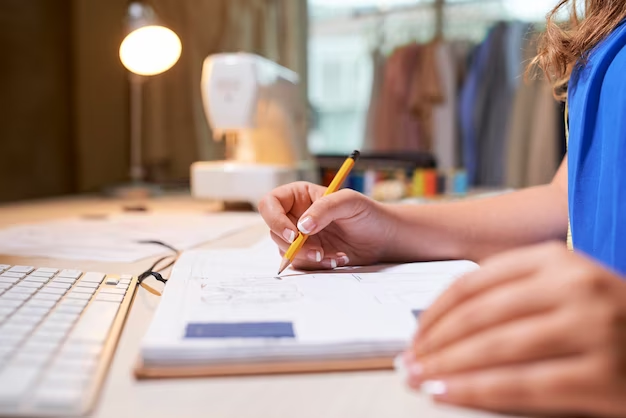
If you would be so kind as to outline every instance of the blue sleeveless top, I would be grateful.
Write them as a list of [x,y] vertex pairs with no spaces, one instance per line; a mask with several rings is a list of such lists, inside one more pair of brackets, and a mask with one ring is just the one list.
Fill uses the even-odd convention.
[[626,276],[626,24],[622,23],[610,36],[594,48],[585,64],[577,66],[572,75],[569,86],[569,111],[570,135],[568,153],[568,168],[569,210],[574,248]]

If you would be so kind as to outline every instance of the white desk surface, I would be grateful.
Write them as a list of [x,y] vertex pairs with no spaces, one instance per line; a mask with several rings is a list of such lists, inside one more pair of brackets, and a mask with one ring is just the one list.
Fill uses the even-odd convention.
[[[132,371],[138,356],[140,343],[160,299],[139,287],[132,306],[100,398],[92,416],[102,418],[142,417],[149,418],[174,417],[212,417],[227,418],[266,417],[276,418],[395,417],[462,418],[489,417],[493,415],[433,405],[431,401],[406,389],[393,371],[215,378],[201,379],[137,381],[133,376]],[[4,205],[0,205],[0,227],[67,216],[121,212],[122,205],[119,201],[90,197],[47,200]],[[131,264],[118,264],[38,258],[23,258],[0,255],[0,264],[20,264],[110,272],[139,274],[150,265],[151,259]],[[212,211],[216,207],[181,196],[160,198],[149,202],[148,206],[155,211]],[[263,236],[267,231],[263,228],[253,228],[223,240],[205,245],[206,248],[237,247]]]

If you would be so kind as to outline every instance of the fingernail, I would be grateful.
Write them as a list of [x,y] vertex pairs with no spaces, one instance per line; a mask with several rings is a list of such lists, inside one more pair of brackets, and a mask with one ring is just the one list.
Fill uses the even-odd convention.
[[307,255],[307,257],[310,261],[319,262],[317,263],[321,262],[322,258],[322,255],[320,251],[314,250],[310,250]]
[[432,396],[441,396],[447,394],[447,386],[445,382],[437,380],[423,382],[419,389],[425,394]]
[[410,375],[414,378],[418,378],[422,376],[423,372],[423,366],[419,363],[414,363],[410,365],[409,370]]
[[403,379],[401,380],[406,380],[408,376],[406,365],[406,363],[403,358],[403,354],[399,354],[394,360],[394,369],[398,375]]
[[415,389],[420,389],[423,382],[422,375],[423,377],[423,367],[421,364],[414,361],[407,362],[408,381],[409,386]]
[[302,220],[298,222],[297,226],[300,231],[305,234],[309,234],[313,231],[316,226],[314,221],[313,220],[310,216],[308,216]]
[[330,262],[331,268],[333,269],[337,268],[337,260],[333,259],[331,259]]
[[343,255],[345,256],[340,257],[339,262],[340,265],[345,266],[349,264],[350,260],[348,256],[347,255]]
[[296,235],[295,231],[289,229],[285,229],[283,233],[283,238],[289,243],[293,243],[295,239]]

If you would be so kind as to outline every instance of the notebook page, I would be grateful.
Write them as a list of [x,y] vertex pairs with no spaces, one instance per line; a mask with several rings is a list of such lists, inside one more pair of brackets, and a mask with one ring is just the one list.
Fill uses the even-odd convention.
[[[393,352],[400,351],[410,339],[416,328],[415,312],[425,308],[459,275],[476,267],[472,262],[425,263],[395,266],[379,266],[364,268],[346,268],[333,271],[304,273],[288,270],[278,279],[275,274],[281,259],[273,243],[268,240],[248,249],[196,251],[186,252],[178,261],[143,344],[144,360],[168,360],[219,359],[224,361],[253,355],[257,358],[325,357]],[[255,329],[249,332],[285,332],[284,327],[292,327],[293,337],[269,338],[220,338],[213,335],[203,338],[202,332],[228,332],[224,325],[257,324],[271,328],[263,330]],[[190,337],[189,329],[198,330],[200,338]]]

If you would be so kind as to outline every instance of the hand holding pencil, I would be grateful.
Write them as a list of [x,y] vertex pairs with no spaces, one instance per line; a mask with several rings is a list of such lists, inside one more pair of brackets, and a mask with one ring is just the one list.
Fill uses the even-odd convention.
[[344,164],[347,170],[340,176],[341,170],[329,188],[304,182],[299,182],[279,187],[264,198],[259,206],[261,214],[271,230],[271,236],[278,246],[281,256],[286,256],[292,244],[297,243],[287,257],[296,269],[313,270],[331,269],[348,265],[368,265],[382,261],[396,221],[390,214],[387,207],[353,190],[338,190],[354,163],[352,154]]

